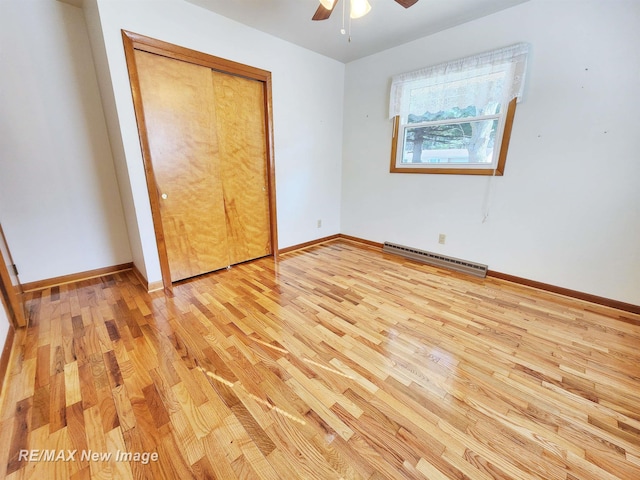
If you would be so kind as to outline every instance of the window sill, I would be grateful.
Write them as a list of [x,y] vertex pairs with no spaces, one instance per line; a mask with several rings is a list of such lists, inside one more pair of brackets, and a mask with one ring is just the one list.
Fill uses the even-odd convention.
[[409,167],[398,167],[391,165],[390,173],[424,174],[437,174],[460,175],[499,176],[503,176],[503,171],[496,169],[494,174],[494,169],[462,168],[431,168]]

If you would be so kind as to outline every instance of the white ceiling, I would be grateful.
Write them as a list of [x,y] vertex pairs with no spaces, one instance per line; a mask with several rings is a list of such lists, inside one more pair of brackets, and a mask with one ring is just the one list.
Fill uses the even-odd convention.
[[[185,0],[192,3],[244,24],[345,63],[437,32],[496,12],[529,0],[422,0],[406,10],[393,0],[368,0],[372,6],[371,12],[363,18],[351,21],[351,41],[340,33],[342,26],[342,5],[346,0],[340,0],[329,20],[316,22],[310,20],[319,4],[319,0]],[[348,10],[346,24],[348,31]]]

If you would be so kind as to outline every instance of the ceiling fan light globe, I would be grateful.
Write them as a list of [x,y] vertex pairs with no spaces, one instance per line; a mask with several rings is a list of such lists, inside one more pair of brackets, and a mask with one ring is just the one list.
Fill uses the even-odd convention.
[[371,10],[371,6],[367,0],[351,0],[350,7],[350,18],[355,19],[360,18],[366,15]]
[[320,4],[326,9],[328,10],[332,10],[333,7],[336,1],[337,0],[320,0]]

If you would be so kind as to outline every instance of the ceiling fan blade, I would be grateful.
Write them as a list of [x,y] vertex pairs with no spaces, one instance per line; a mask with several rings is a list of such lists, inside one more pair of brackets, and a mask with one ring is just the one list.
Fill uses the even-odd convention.
[[408,8],[415,4],[419,0],[395,0],[396,2],[405,8]]
[[336,0],[333,5],[331,9],[329,9],[325,8],[321,3],[312,18],[312,20],[317,21],[325,20],[329,18],[336,5],[339,2]]

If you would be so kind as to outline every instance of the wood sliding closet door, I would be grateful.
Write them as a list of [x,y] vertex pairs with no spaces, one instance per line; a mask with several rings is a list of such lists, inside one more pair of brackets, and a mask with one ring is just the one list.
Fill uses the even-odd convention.
[[268,164],[267,115],[264,82],[240,75],[222,72],[206,66],[153,52],[135,49],[133,54],[142,111],[137,111],[140,134],[145,138],[157,196],[159,216],[171,283],[272,253],[272,226],[270,218],[270,180]]
[[230,265],[228,251],[225,216],[224,211],[218,147],[215,129],[215,109],[213,100],[213,86],[211,69],[146,52],[135,51],[149,147],[160,200],[160,212],[172,282],[222,268]]
[[213,80],[216,110],[216,127],[218,134],[224,202],[230,261],[233,264],[267,255],[271,252],[270,237],[269,207],[267,194],[268,182],[266,166],[266,137],[263,87],[260,82],[213,71]]

